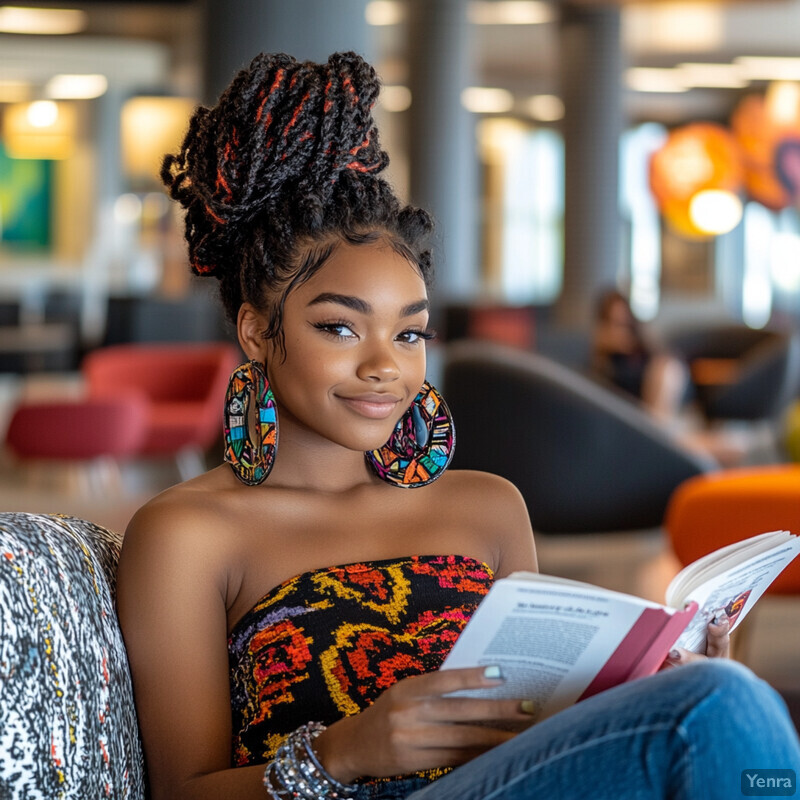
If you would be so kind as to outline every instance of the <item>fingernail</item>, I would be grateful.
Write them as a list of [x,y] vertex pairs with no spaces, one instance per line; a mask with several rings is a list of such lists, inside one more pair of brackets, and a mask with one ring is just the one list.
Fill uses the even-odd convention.
[[500,666],[494,665],[485,667],[483,674],[485,678],[492,680],[505,680]]
[[681,661],[681,652],[676,649],[671,649],[668,658],[672,661]]
[[723,613],[717,615],[712,622],[715,626],[719,626],[727,624],[729,621],[728,615]]
[[536,713],[537,709],[536,704],[531,700],[524,700],[520,702],[520,709],[523,713],[532,715]]

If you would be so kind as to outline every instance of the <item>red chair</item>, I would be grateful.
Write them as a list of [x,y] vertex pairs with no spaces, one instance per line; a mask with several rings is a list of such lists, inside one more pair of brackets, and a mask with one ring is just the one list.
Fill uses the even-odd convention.
[[113,397],[122,394],[136,394],[146,399],[149,409],[144,439],[139,449],[140,456],[169,455],[176,457],[182,478],[186,479],[200,473],[205,468],[203,454],[221,434],[224,397],[230,375],[240,361],[237,349],[228,343],[203,344],[134,344],[113,346],[95,350],[84,359],[82,370],[91,398]]
[[20,460],[39,462],[59,462],[63,466],[81,465],[92,469],[87,474],[97,476],[102,482],[103,489],[120,488],[118,460],[135,455],[140,447],[145,435],[148,410],[145,400],[133,395],[80,401],[48,402],[26,402],[16,408],[11,417],[6,435],[6,442],[9,448]]
[[47,402],[25,403],[16,408],[9,423],[6,439],[11,450],[21,459],[89,460],[102,456],[122,457],[133,454],[140,447],[144,437],[147,412],[146,403],[134,396],[71,402]]

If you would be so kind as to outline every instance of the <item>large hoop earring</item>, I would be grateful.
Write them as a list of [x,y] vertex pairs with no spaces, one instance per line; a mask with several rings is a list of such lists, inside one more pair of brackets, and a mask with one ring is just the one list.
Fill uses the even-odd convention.
[[365,453],[367,462],[378,477],[392,485],[407,488],[414,488],[427,485],[440,477],[451,461],[455,445],[455,430],[451,414],[443,398],[433,386],[426,381],[410,407],[398,422],[390,438],[383,447]]
[[[235,368],[230,379],[225,400],[224,417],[225,461],[229,463],[236,477],[242,482],[251,486],[258,485],[264,481],[272,468],[276,454],[278,437],[277,414],[274,396],[263,367],[258,361],[252,360]],[[253,441],[249,433],[252,414],[257,441]],[[255,408],[250,410],[254,402]]]

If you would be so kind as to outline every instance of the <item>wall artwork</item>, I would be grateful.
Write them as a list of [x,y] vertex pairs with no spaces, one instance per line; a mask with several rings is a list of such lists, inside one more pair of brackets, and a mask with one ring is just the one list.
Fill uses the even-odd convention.
[[11,159],[0,141],[0,244],[4,249],[29,251],[49,248],[51,240],[51,210],[52,162],[43,160]]

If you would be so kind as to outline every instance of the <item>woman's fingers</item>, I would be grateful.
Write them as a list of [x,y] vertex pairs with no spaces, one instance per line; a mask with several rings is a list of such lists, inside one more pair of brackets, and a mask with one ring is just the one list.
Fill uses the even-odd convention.
[[396,709],[426,723],[456,723],[505,721],[524,725],[531,720],[536,711],[534,701],[526,701],[469,696],[451,696],[466,690],[485,690],[502,686],[503,680],[497,668],[470,668],[468,669],[446,670],[409,678],[394,686],[390,691],[394,698]]
[[727,617],[723,615],[718,625],[713,621],[708,625],[707,632],[707,638],[706,655],[709,657],[719,657],[726,658],[730,656],[730,638],[729,631],[730,625]]
[[[476,755],[473,751],[488,749],[504,742],[516,735],[516,731],[510,731],[483,725],[450,724],[446,725],[422,725],[407,729],[395,738],[395,743],[417,750],[444,749],[464,749],[472,751],[472,756]],[[408,737],[408,741],[403,741],[404,736]]]
[[421,710],[421,718],[427,721],[452,722],[457,723],[481,721],[506,721],[518,723],[529,723],[536,712],[536,704],[532,701],[508,700],[462,697],[433,698],[426,702]]
[[724,615],[717,624],[713,619],[707,627],[707,641],[705,654],[698,654],[680,647],[673,647],[664,663],[665,666],[677,666],[703,660],[707,658],[730,658],[730,648],[729,621]]
[[516,733],[492,726],[492,722],[515,724],[508,727],[520,728],[532,720],[531,713],[525,714],[522,704],[518,701],[451,695],[468,690],[484,690],[502,686],[503,678],[498,667],[442,670],[402,679],[388,689],[370,706],[361,712],[332,724],[317,740],[320,758],[336,778],[346,783],[361,775],[390,776],[435,767],[458,765],[512,738]]
[[700,661],[706,660],[707,656],[700,654],[694,653],[682,647],[674,647],[669,653],[665,663],[668,666],[677,666]]
[[495,666],[441,670],[407,678],[394,686],[393,691],[401,690],[404,697],[413,698],[440,696],[463,690],[492,688],[502,685],[504,681],[501,669]]

